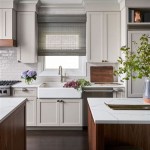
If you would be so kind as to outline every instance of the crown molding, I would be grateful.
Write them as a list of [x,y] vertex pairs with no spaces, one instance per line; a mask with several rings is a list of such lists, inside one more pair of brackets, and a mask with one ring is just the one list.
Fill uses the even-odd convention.
[[99,3],[97,4],[102,3],[118,3],[118,0],[85,0],[84,3]]

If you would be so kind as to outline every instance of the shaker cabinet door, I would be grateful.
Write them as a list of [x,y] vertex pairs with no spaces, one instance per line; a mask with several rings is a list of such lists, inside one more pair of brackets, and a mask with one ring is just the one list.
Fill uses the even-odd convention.
[[26,63],[36,63],[37,61],[37,41],[36,43],[37,37],[37,18],[36,18],[37,16],[35,12],[18,12],[17,17],[17,39],[18,45],[17,58],[19,62]]
[[[143,97],[144,85],[144,78],[142,79],[137,79],[135,80],[131,78],[127,81],[128,92],[127,90],[128,93],[127,94],[128,97]],[[129,31],[128,34],[128,47],[131,48],[131,52],[136,52],[137,47],[134,43],[133,41],[134,41],[138,42],[140,38],[143,34],[148,34],[150,37],[150,31]]]
[[105,62],[116,63],[118,58],[120,55],[120,12],[88,12],[87,15],[86,37],[86,42],[87,52],[88,62]]
[[89,12],[91,13],[87,13],[87,22],[86,29],[87,27],[86,32],[87,30],[86,34],[87,54],[89,63],[90,62],[102,62],[103,54],[103,13],[97,12]]
[[60,105],[60,126],[82,126],[82,99],[64,99],[60,100],[63,101],[59,103]]

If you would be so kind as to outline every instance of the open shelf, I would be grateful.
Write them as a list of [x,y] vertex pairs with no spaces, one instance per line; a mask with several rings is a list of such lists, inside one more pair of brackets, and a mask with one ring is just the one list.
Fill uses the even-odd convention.
[[128,11],[128,22],[131,23],[140,23],[138,24],[145,23],[143,24],[147,23],[150,23],[150,9],[148,8],[129,8]]

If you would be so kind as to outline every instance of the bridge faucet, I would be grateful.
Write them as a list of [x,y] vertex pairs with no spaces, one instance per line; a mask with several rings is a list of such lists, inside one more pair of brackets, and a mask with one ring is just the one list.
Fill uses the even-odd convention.
[[63,78],[62,71],[62,66],[59,66],[59,70],[58,74],[59,74],[61,78],[61,82],[63,82]]

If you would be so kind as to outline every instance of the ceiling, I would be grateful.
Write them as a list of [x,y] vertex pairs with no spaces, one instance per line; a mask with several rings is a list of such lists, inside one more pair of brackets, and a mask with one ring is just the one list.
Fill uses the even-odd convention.
[[[34,2],[39,1],[41,4],[46,5],[48,4],[49,6],[50,4],[54,5],[57,4],[55,5],[59,4],[57,5],[64,4],[62,5],[73,4],[83,4],[83,2],[102,2],[100,1],[106,2],[110,2],[119,1],[117,0],[6,0],[9,1],[18,1],[23,2],[21,1],[25,2],[29,2],[33,1],[31,2],[36,1]],[[7,1],[5,0],[0,0],[1,1]]]

